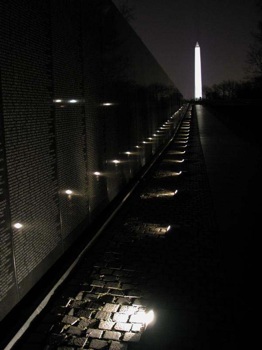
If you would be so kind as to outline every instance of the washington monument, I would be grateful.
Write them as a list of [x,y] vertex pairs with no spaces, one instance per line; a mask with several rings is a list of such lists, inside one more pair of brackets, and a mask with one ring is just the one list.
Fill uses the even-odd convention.
[[201,62],[200,47],[197,41],[195,48],[195,87],[194,94],[195,100],[203,99],[202,98],[202,83],[201,66]]

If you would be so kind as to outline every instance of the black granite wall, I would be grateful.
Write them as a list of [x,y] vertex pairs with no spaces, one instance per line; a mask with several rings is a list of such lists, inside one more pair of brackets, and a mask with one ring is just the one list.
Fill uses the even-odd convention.
[[164,135],[147,144],[143,144],[181,105],[183,97],[132,29],[125,21],[110,0],[0,0],[0,9],[0,162],[0,321],[15,306],[76,239],[84,222],[87,227],[152,156],[165,139]]

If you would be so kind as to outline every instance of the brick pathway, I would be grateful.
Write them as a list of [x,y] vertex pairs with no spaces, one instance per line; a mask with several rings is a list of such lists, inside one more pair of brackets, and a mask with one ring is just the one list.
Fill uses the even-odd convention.
[[[213,206],[199,137],[198,126],[194,110],[190,107],[180,127],[175,139],[127,201],[94,246],[86,254],[64,284],[57,290],[50,303],[15,347],[18,350],[56,350],[91,349],[127,350],[138,349],[142,350],[205,349],[216,349],[211,343],[219,333],[220,344],[228,342],[228,334],[230,317],[225,321],[225,308],[223,294],[223,272],[219,267],[219,252],[216,245],[217,227],[214,217]],[[150,310],[155,312],[155,320],[147,326],[147,317]]]

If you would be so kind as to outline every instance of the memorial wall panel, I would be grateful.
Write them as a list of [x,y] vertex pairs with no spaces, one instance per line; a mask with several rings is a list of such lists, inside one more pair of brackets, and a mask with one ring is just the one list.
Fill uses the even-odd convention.
[[104,59],[103,54],[105,42],[103,40],[102,31],[104,19],[104,14],[105,8],[101,1],[96,2],[92,1],[87,1],[82,3],[82,19],[83,51],[83,68],[85,109],[86,137],[87,165],[89,203],[90,219],[96,217],[109,202],[107,187],[107,180],[108,174],[106,170],[107,152],[107,145],[105,141],[107,136],[106,124],[107,114],[107,108],[111,108],[110,101],[106,100],[104,88]]
[[52,38],[52,51],[53,83],[54,95],[53,100],[55,109],[56,148],[61,220],[63,238],[67,237],[88,215],[87,177],[85,139],[85,115],[83,85],[83,79],[81,17],[81,10],[80,6],[81,2],[72,0],[66,1],[58,0],[51,2]]
[[7,185],[6,168],[5,145],[4,139],[3,120],[1,81],[1,70],[0,72],[0,302],[1,300],[0,318],[8,312],[10,308],[10,305],[15,305],[19,300],[18,290],[16,280],[16,275],[14,259],[12,235],[10,228],[11,224],[8,193]]
[[0,202],[0,321],[12,309],[80,235],[87,235],[91,224],[151,158],[170,135],[170,130],[159,137],[154,136],[163,123],[180,108],[182,101],[181,94],[134,31],[110,0],[10,0],[0,2],[1,23],[0,52]]
[[9,229],[12,230],[12,235],[17,282],[19,290],[19,297],[23,296],[42,275],[34,274],[35,268],[45,261],[41,270],[42,274],[55,262],[45,260],[49,253],[59,246],[61,242],[57,189],[56,170],[54,121],[52,111],[52,83],[50,66],[51,58],[49,33],[50,33],[48,2],[36,1],[13,1],[2,3],[1,15],[3,20],[4,29],[1,33],[1,76],[3,123],[5,139],[5,148],[11,221]]

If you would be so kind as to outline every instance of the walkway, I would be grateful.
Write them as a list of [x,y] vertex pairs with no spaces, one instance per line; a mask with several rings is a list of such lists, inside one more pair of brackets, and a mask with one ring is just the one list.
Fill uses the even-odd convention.
[[[70,276],[67,282],[58,289],[48,306],[32,325],[28,332],[14,348],[18,350],[89,349],[132,350],[176,350],[189,349],[196,350],[237,349],[241,346],[249,349],[256,344],[254,331],[256,303],[255,293],[258,270],[256,266],[256,253],[258,230],[257,225],[261,207],[256,204],[261,193],[258,176],[261,162],[261,153],[247,141],[234,135],[202,105],[190,107],[174,141],[124,205],[92,249],[84,258]],[[155,317],[152,323],[146,324],[150,309],[154,312]]]

